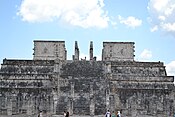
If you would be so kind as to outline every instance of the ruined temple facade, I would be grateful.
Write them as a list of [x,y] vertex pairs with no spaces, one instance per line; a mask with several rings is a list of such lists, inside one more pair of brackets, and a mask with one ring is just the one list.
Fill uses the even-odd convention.
[[25,114],[30,115],[43,111],[52,114],[56,114],[58,115],[63,114],[63,111],[69,111],[71,115],[103,115],[108,109],[111,111],[121,111],[122,115],[126,117],[171,117],[175,111],[175,88],[173,82],[175,77],[171,76],[167,76],[166,70],[163,62],[140,62],[134,60],[134,42],[103,42],[102,57],[102,61],[97,61],[93,53],[93,42],[90,42],[89,54],[89,58],[80,60],[79,55],[80,53],[77,41],[75,44],[75,52],[71,60],[67,60],[67,53],[64,41],[50,41],[34,40],[34,47],[33,60],[4,59],[0,71],[0,115],[10,115]]

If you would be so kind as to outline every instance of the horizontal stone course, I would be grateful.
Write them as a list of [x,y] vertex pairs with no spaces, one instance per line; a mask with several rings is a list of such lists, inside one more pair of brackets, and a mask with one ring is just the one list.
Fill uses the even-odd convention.
[[145,76],[130,75],[120,74],[122,75],[118,74],[113,74],[111,79],[109,80],[114,81],[129,81],[144,82],[170,82],[170,83],[174,82],[174,77],[172,76],[160,76],[152,77],[148,76],[150,77],[147,76],[143,77]]

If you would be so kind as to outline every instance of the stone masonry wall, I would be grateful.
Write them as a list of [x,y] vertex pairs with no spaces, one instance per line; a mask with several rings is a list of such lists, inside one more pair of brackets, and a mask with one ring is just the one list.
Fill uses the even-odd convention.
[[164,66],[163,63],[157,62],[152,63],[140,62],[112,62],[111,65],[111,71],[112,77],[111,75],[110,89],[110,93],[113,97],[115,101],[115,105],[114,109],[121,110],[123,115],[127,117],[142,117],[140,116],[148,117],[146,116],[153,117],[168,117],[173,116],[174,110],[175,112],[174,103],[175,105],[174,99],[174,95],[173,90],[175,89],[173,83],[173,77],[167,77],[166,75],[166,71]]
[[33,49],[34,51],[33,56],[34,54],[33,59],[36,60],[53,60],[57,58],[59,58],[61,60],[66,60],[67,58],[67,52],[65,46],[65,42],[63,41],[49,41],[39,40],[35,40],[34,43],[34,49]]
[[32,115],[30,114],[36,113],[40,110],[44,110],[49,112],[53,110],[53,96],[52,92],[53,88],[52,86],[53,72],[53,61],[42,61],[22,60],[8,60],[4,59],[0,72],[0,115],[8,115],[25,114]]
[[173,76],[167,76],[165,68],[162,62],[147,62],[125,61],[88,61],[84,60],[80,61],[66,61],[57,59],[55,60],[12,60],[4,59],[0,72],[0,115],[33,114],[37,114],[41,110],[48,113],[62,115],[64,111],[69,111],[71,115],[104,115],[107,109],[116,112],[120,110],[123,116],[128,117],[168,117],[173,116],[173,112],[175,112],[175,88],[173,84]]
[[68,111],[72,114],[89,115],[89,114],[94,115],[98,115],[104,113],[106,110],[106,81],[103,66],[103,62],[87,61],[75,61],[73,62],[64,64],[62,67],[59,82],[60,91],[59,95],[60,99],[58,102],[57,109],[57,114],[61,114],[64,110],[70,110]]
[[134,42],[103,42],[102,58],[103,61],[133,61],[134,59]]

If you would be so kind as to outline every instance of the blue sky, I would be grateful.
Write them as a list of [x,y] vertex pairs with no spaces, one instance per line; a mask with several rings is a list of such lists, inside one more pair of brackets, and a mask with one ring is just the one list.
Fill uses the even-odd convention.
[[162,61],[166,66],[168,75],[175,75],[175,17],[175,0],[1,0],[0,3],[0,63],[4,58],[13,59],[33,59],[33,40],[39,39],[42,40],[65,40],[69,60],[74,52],[74,44],[77,40],[80,51],[80,57],[88,56],[90,41],[93,41],[94,47],[94,54],[99,60],[101,56],[102,46],[102,41],[118,41],[116,42],[124,41],[135,42],[135,61],[148,61],[152,62]]

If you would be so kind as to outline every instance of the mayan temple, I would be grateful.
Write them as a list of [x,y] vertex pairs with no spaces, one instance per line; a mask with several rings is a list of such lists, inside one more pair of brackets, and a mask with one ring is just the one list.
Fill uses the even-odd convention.
[[101,61],[98,61],[93,52],[93,42],[90,42],[89,47],[89,58],[85,58],[81,59],[79,55],[81,50],[79,49],[77,40],[75,43],[74,54],[71,60],[67,60],[67,52],[65,44],[65,41],[54,41],[34,40],[34,51],[32,60],[10,59],[3,59],[3,63],[1,63],[0,76],[0,115],[20,115],[24,114],[28,115],[32,115],[36,114],[40,111],[52,115],[62,115],[64,111],[69,111],[70,115],[88,115],[90,116],[103,115],[99,117],[104,117],[105,112],[108,110],[116,112],[120,111],[123,116],[121,117],[173,117],[175,110],[175,95],[174,76],[167,76],[166,69],[164,63],[159,61],[157,62],[140,62],[134,60],[134,42],[103,42],[102,57]]

